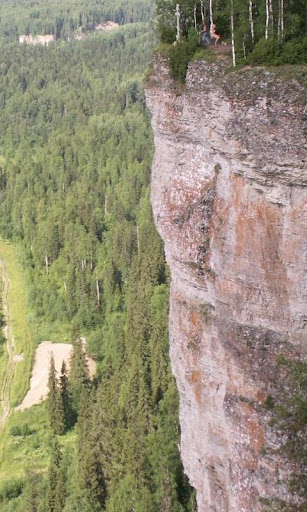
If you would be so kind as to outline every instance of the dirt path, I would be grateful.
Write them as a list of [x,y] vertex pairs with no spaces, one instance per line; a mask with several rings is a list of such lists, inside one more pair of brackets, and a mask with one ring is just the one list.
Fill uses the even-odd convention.
[[14,369],[17,361],[13,359],[16,355],[16,349],[14,337],[10,325],[10,314],[8,302],[8,295],[10,287],[10,280],[3,260],[0,257],[0,269],[3,286],[2,295],[2,305],[5,321],[5,325],[4,332],[6,340],[6,344],[8,359],[0,394],[2,410],[0,417],[0,428],[3,426],[11,411],[10,394],[11,384],[14,377]]

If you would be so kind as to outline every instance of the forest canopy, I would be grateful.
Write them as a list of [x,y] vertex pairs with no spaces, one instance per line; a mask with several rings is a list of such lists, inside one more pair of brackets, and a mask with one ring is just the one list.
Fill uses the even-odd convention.
[[[17,424],[8,434],[11,444],[4,454],[13,460],[17,450],[21,447],[20,463],[30,460],[32,472],[24,472],[19,479],[8,476],[0,485],[0,508],[4,512],[193,512],[196,508],[194,494],[184,474],[178,451],[179,433],[177,392],[171,372],[168,353],[168,305],[169,279],[162,243],[155,229],[150,204],[150,171],[153,153],[152,135],[144,98],[143,81],[156,40],[152,27],[153,1],[124,0],[2,0],[0,4],[0,235],[21,245],[30,306],[38,323],[69,325],[74,352],[70,377],[64,367],[58,376],[51,363],[49,378],[50,392],[46,407],[39,406],[47,433]],[[268,48],[276,48],[270,61],[284,57],[286,49],[292,59],[301,53],[304,2],[265,0],[215,0],[198,3],[182,0],[180,23],[182,39],[197,45],[197,34],[204,20],[214,22],[226,41],[232,37],[231,22],[233,18],[235,46],[238,59],[258,55],[261,63]],[[175,7],[173,0],[158,0],[157,11],[162,41],[173,43],[176,34]],[[95,380],[89,381],[80,344],[80,336],[86,336],[88,353],[99,363]],[[56,39],[48,46],[18,44],[20,34],[52,34]],[[94,26],[107,21],[118,23],[121,27],[109,33],[97,33]],[[48,466],[39,466],[37,454],[43,445],[48,457]],[[29,437],[34,456],[24,447]],[[72,37],[81,32],[87,36],[81,40]],[[183,54],[179,45],[178,57],[182,60]]]
[[[63,367],[59,376],[51,364],[47,406],[39,406],[47,434],[31,423],[31,428],[15,424],[8,434],[10,441],[5,455],[13,460],[18,450],[19,461],[29,461],[33,472],[23,472],[20,478],[8,477],[0,485],[0,507],[3,512],[133,512],[191,512],[194,508],[194,498],[183,471],[178,450],[179,435],[177,391],[171,374],[168,353],[168,271],[165,263],[162,243],[154,227],[149,197],[150,171],[153,153],[152,135],[144,98],[143,79],[156,39],[148,21],[153,7],[151,3],[96,2],[89,4],[71,0],[59,3],[42,1],[34,3],[6,1],[0,4],[2,38],[0,43],[0,232],[2,237],[13,240],[23,248],[23,261],[30,305],[39,323],[69,325],[74,349],[70,376]],[[110,19],[124,25],[110,33],[90,33],[81,41],[65,37],[80,21],[81,12],[83,27],[90,32],[91,24]],[[19,44],[16,36],[20,33],[56,33],[58,39],[48,46]],[[86,336],[88,353],[99,363],[95,381],[89,381],[80,346],[80,336]],[[48,454],[48,467],[35,458],[41,449]],[[64,19],[57,24],[55,13]]]
[[24,34],[41,35],[52,34],[58,39],[66,39],[77,33],[93,30],[99,24],[108,21],[112,21],[121,25],[123,24],[148,21],[152,17],[154,5],[152,0],[143,1],[139,0],[90,0],[86,2],[82,0],[70,0],[65,2],[58,0],[1,0],[0,33],[2,37],[12,40],[17,40],[19,35]]

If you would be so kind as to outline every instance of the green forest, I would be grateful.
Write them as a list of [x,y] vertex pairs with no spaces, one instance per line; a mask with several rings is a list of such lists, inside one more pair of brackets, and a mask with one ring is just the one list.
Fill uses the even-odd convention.
[[[168,351],[168,304],[169,276],[165,263],[162,243],[154,227],[149,196],[150,171],[153,153],[152,135],[144,98],[143,81],[156,38],[151,28],[152,5],[136,1],[88,4],[72,0],[65,2],[5,2],[1,2],[0,83],[0,232],[2,237],[13,241],[21,247],[29,303],[38,324],[47,326],[64,325],[74,346],[69,377],[65,365],[58,376],[51,363],[48,402],[12,416],[5,434],[8,446],[0,449],[0,465],[5,457],[30,467],[32,471],[11,471],[0,484],[0,509],[4,512],[97,512],[105,510],[111,512],[179,512],[196,510],[194,496],[183,472],[178,450],[179,434],[177,390],[170,370]],[[58,40],[48,47],[18,44],[18,33],[57,33]],[[79,336],[86,336],[88,352],[98,363],[95,379],[90,381]],[[124,25],[109,33],[91,33],[90,25],[110,18]],[[88,32],[84,40],[67,40],[66,35],[80,23]],[[58,20],[59,12],[62,18],[60,34]]]
[[[0,4],[0,236],[20,249],[33,334],[32,357],[36,344],[61,331],[73,345],[70,374],[64,364],[57,375],[52,360],[49,373],[49,395],[46,402],[10,417],[0,443],[0,468],[10,461],[0,484],[0,511],[6,512],[196,512],[195,496],[183,472],[178,449],[180,435],[177,391],[169,364],[168,315],[169,276],[161,241],[154,226],[150,202],[150,172],[153,155],[153,140],[144,95],[144,80],[158,36],[154,28],[157,24],[162,42],[173,43],[176,37],[175,2],[157,1],[157,23],[153,22],[155,6],[151,0],[89,0],[2,0]],[[269,54],[270,64],[288,52],[294,63],[301,60],[304,28],[303,0],[268,1],[269,15],[264,1],[222,0],[195,3],[185,0],[181,4],[180,30],[182,39],[175,48],[176,58],[187,63],[199,44],[199,34],[204,21],[214,21],[227,42],[235,36],[234,49],[239,60],[259,55],[259,62],[266,62],[264,55]],[[55,40],[49,46],[20,44],[18,39],[21,34],[43,35],[52,34]],[[86,337],[88,354],[97,362],[96,376],[90,380],[82,345],[81,337]],[[98,23],[117,22],[119,27],[109,32],[94,31]],[[5,361],[4,336],[0,334],[0,379]],[[5,320],[0,303],[0,319],[2,328]]]
[[11,41],[17,40],[19,35],[24,34],[41,35],[52,34],[58,39],[67,40],[77,33],[93,31],[96,25],[108,21],[112,21],[121,25],[129,23],[144,22],[148,21],[153,15],[154,4],[153,0],[144,1],[140,0],[90,0],[86,2],[82,0],[66,0],[65,2],[57,0],[1,0],[0,31],[0,36]]

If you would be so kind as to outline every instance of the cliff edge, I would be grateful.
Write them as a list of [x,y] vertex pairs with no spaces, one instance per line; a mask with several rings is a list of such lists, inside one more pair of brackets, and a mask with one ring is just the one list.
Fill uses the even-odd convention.
[[170,349],[171,361],[180,396],[181,452],[185,470],[197,492],[198,512],[300,511],[304,506],[304,460],[301,456],[306,440],[304,428],[302,391],[307,335],[307,155],[304,140],[306,90],[303,83],[285,70],[246,69],[228,74],[223,59],[211,64],[201,60],[191,64],[182,94],[178,96],[165,59],[157,57],[147,87],[146,95],[154,132],[155,152],[152,174],[152,204],[157,227],[165,243],[166,256],[171,272],[170,319]]

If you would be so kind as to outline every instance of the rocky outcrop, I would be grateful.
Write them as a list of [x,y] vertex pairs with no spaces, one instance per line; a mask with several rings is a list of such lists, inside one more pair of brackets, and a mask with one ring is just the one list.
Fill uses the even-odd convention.
[[299,396],[301,363],[307,340],[307,189],[306,148],[303,135],[305,91],[302,83],[288,70],[245,69],[235,73],[227,72],[228,61],[218,60],[214,63],[195,62],[189,68],[186,85],[179,95],[170,77],[166,60],[157,57],[147,88],[147,104],[151,112],[156,152],[152,172],[152,202],[156,224],[165,244],[166,255],[171,271],[170,324],[170,350],[172,366],[180,394],[181,452],[185,470],[196,490],[199,512],[246,512],[268,510],[302,510],[301,479],[303,462],[290,451],[304,445],[304,432],[300,421],[294,428],[293,421],[298,415],[292,396]]

